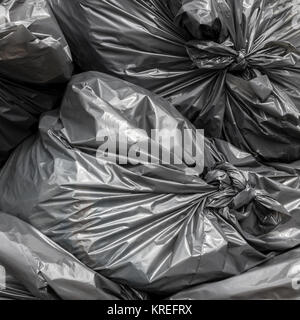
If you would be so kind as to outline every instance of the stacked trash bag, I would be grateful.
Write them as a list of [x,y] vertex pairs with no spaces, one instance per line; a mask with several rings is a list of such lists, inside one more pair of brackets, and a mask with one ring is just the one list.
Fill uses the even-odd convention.
[[[98,299],[133,300],[154,299],[300,299],[300,6],[298,1],[272,0],[1,0],[0,6],[0,299]],[[177,156],[177,147],[181,148],[186,160],[182,162],[166,163],[146,148],[135,149],[137,145],[154,146],[170,159]],[[174,144],[167,146],[163,143],[163,136],[174,136]],[[189,146],[196,152],[197,160],[192,166],[189,161],[192,157]],[[112,140],[119,145],[126,140],[125,148],[110,148]],[[185,131],[191,133],[183,143],[182,136]]]

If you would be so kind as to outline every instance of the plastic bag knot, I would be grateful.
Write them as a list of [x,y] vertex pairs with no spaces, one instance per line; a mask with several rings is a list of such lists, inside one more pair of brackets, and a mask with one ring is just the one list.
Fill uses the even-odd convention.
[[248,62],[246,58],[246,52],[243,50],[237,52],[237,57],[236,55],[235,60],[231,65],[229,69],[230,71],[237,72],[242,72],[246,70],[248,66]]

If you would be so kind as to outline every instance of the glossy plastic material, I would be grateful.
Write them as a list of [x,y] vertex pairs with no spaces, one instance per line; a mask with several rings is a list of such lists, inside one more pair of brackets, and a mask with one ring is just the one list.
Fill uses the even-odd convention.
[[21,142],[36,130],[40,114],[59,106],[64,89],[64,84],[71,78],[73,67],[69,48],[63,35],[50,8],[45,0],[0,0],[0,168],[13,149]]
[[[149,141],[151,129],[162,131],[169,136],[174,130],[195,129],[177,110],[164,100],[143,89],[105,74],[91,72],[75,76],[69,84],[60,110],[50,112],[42,117],[38,135],[27,140],[14,152],[0,173],[0,209],[27,221],[79,259],[87,266],[105,276],[134,288],[166,296],[198,284],[226,278],[248,270],[281,252],[300,244],[300,234],[299,209],[299,190],[287,195],[292,187],[286,184],[291,175],[286,173],[286,177],[269,177],[246,168],[247,160],[243,161],[243,157],[252,157],[221,141],[204,140],[204,151],[200,146],[199,157],[203,157],[204,167],[190,167],[186,163],[169,165],[160,163],[119,164],[112,158],[121,155],[117,149],[108,156],[102,149],[103,130],[113,135],[119,127],[130,143],[128,147],[139,141]],[[174,149],[165,149],[172,155]],[[226,158],[239,167],[230,164]]]
[[0,276],[1,280],[0,287],[0,297],[10,299],[45,299],[90,300],[141,299],[147,296],[124,286],[116,284],[91,270],[85,266],[72,256],[34,228],[16,217],[0,212]]
[[21,81],[27,83],[37,83],[39,84],[64,82],[70,79],[73,69],[70,51],[65,39],[48,5],[46,0],[0,0],[0,75],[4,76],[11,79]]
[[299,61],[300,37],[300,1],[269,0],[102,0],[49,0],[60,25],[65,33],[76,61],[84,71],[97,70],[115,75],[153,91],[166,98],[198,128],[204,128],[207,136],[223,139],[263,160],[277,160],[288,162],[300,159],[300,65]]
[[300,247],[275,257],[261,266],[259,266],[241,275],[221,281],[202,285],[191,288],[181,292],[171,297],[172,300],[220,300],[218,299],[235,300],[300,300]]

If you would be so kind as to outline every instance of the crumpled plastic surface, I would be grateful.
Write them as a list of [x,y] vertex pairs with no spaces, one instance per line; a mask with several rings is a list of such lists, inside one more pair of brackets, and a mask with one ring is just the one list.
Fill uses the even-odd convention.
[[222,299],[239,300],[300,300],[300,248],[296,248],[286,253],[284,253],[257,267],[241,275],[237,276],[214,283],[210,283],[190,288],[175,295],[170,298],[172,300],[218,300]]
[[39,84],[64,82],[70,79],[73,69],[71,54],[66,41],[46,0],[0,0],[0,74],[10,79],[21,81],[27,83],[37,83]]
[[125,286],[117,284],[96,273],[85,266],[72,256],[30,225],[17,218],[7,214],[0,212],[0,256],[1,276],[6,275],[5,282],[1,277],[0,290],[0,297],[10,299],[18,299],[29,300],[34,298],[52,300],[60,299],[73,300],[98,300],[141,299],[147,296]]
[[[240,275],[223,280],[192,287],[182,291],[170,297],[169,299],[176,300],[180,300],[235,299],[261,299],[265,300],[276,299],[300,299],[300,268],[299,264],[300,250],[298,247],[281,254],[258,266]],[[242,170],[248,170],[257,174],[260,178],[256,185],[269,190],[271,196],[276,199],[286,207],[294,218],[294,222],[290,224],[289,231],[292,237],[298,233],[300,218],[300,162],[299,160],[289,164],[275,163],[270,163],[266,165],[259,163],[254,157],[247,153],[241,151],[227,143],[217,139],[215,142],[219,150],[225,155],[226,161],[229,161],[238,168]],[[280,191],[278,186],[278,182],[280,185]]]
[[300,158],[300,99],[300,65],[299,61],[300,35],[300,9],[298,1],[258,0],[175,0],[107,0],[103,1],[91,0],[49,0],[60,25],[66,36],[72,50],[75,60],[84,71],[96,70],[112,74],[151,90],[166,98],[198,128],[204,128],[207,136],[226,140],[243,150],[250,152],[262,160],[291,162]]
[[[268,170],[255,172],[251,166],[256,160],[248,154],[244,154],[225,142],[204,140],[204,171],[198,166],[153,164],[146,163],[119,165],[101,150],[103,130],[112,134],[118,128],[123,129],[124,135],[133,144],[139,141],[148,141],[150,129],[164,130],[169,134],[175,129],[195,129],[181,114],[167,102],[145,90],[102,73],[90,72],[75,76],[69,84],[60,110],[51,111],[42,117],[38,136],[27,139],[12,155],[0,173],[0,209],[28,222],[76,257],[88,267],[111,279],[134,288],[160,295],[169,295],[198,284],[237,275],[254,267],[281,252],[300,245],[299,190],[292,189],[299,181],[299,176],[292,181],[292,174],[285,173],[284,177],[279,173],[268,176]],[[118,155],[117,149],[111,156]],[[167,150],[171,155],[174,150]]]
[[65,87],[64,85],[72,76],[73,66],[69,48],[63,35],[50,8],[45,0],[0,0],[0,7],[0,167],[2,166],[12,150],[21,142],[36,130],[40,114],[59,106],[60,101]]

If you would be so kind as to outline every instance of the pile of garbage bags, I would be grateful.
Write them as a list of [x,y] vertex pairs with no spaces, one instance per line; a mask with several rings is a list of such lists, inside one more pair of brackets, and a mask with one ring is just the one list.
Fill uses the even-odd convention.
[[297,1],[249,0],[2,0],[0,7],[0,299],[99,299],[134,300],[153,299],[300,299],[300,7]]
[[300,159],[300,121],[299,117],[300,69],[299,55],[300,41],[300,6],[298,1],[274,0],[179,0],[175,1],[143,0],[104,1],[92,0],[50,0],[51,5],[66,36],[77,64],[85,71],[96,70],[112,74],[144,87],[166,98],[187,118],[198,128],[204,128],[208,137],[221,138],[241,149],[253,153],[262,160],[277,161],[291,161]]

